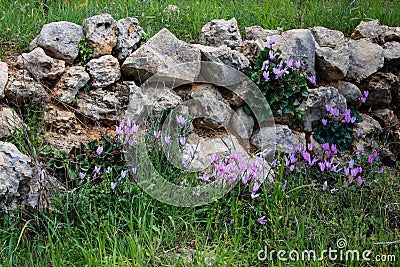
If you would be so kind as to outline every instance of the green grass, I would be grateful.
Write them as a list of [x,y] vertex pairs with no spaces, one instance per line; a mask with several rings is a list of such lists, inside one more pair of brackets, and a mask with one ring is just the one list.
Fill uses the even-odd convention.
[[[31,40],[37,35],[44,24],[51,22],[64,20],[74,22],[81,25],[84,18],[104,12],[111,14],[116,20],[129,16],[137,17],[146,34],[147,39],[164,27],[168,28],[179,38],[188,42],[198,42],[201,26],[213,19],[220,18],[229,19],[235,16],[238,21],[241,31],[244,32],[244,27],[258,25],[268,29],[274,29],[281,28],[285,30],[296,28],[306,28],[316,26],[323,26],[333,29],[341,30],[346,33],[351,33],[355,26],[362,20],[379,19],[382,24],[393,26],[400,26],[400,11],[397,0],[341,0],[337,1],[325,0],[318,0],[314,1],[304,0],[291,1],[287,0],[278,0],[264,1],[258,0],[242,1],[215,0],[189,1],[134,0],[130,1],[120,0],[113,1],[87,0],[70,1],[66,0],[30,1],[0,0],[0,55],[3,55],[4,51],[11,50],[16,53],[26,51]],[[166,14],[162,11],[169,4],[177,5],[180,9],[179,14]]]

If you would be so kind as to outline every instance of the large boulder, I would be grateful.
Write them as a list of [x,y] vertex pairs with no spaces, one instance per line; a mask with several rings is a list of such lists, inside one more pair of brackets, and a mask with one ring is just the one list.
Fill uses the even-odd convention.
[[201,40],[203,44],[208,44],[212,46],[216,46],[225,45],[233,49],[242,45],[242,40],[236,19],[234,18],[228,20],[220,19],[216,19],[209,22],[204,25],[201,30]]
[[28,53],[24,53],[18,57],[17,62],[17,66],[26,70],[30,73],[35,80],[43,83],[47,85],[52,85],[56,79],[58,79],[65,70],[65,61],[54,59],[46,55],[46,54],[42,48],[38,47]]
[[321,48],[322,47],[327,47],[334,48],[339,45],[343,44],[347,41],[346,40],[343,33],[339,31],[335,30],[332,30],[324,27],[318,26],[317,26],[310,29],[313,35],[315,40]]
[[277,30],[271,30],[265,29],[259,26],[252,26],[250,27],[246,27],[245,30],[245,36],[246,40],[252,40],[254,41],[259,40],[265,42],[269,36],[272,36],[280,34],[281,33]]
[[337,88],[340,94],[342,94],[345,98],[349,106],[358,106],[360,105],[360,101],[359,99],[362,95],[362,94],[359,88],[355,85],[349,82],[343,81],[338,81],[338,88]]
[[110,55],[113,49],[117,43],[116,30],[117,32],[117,23],[110,14],[101,14],[85,19],[83,22],[83,31],[85,36],[87,40],[88,45],[93,48],[93,57],[99,57],[105,55]]
[[32,161],[28,156],[21,153],[16,147],[16,146],[10,143],[0,141],[0,210],[8,208],[16,200],[24,200],[29,192],[29,181],[36,175],[34,169]]
[[389,62],[396,61],[397,61],[397,64],[400,64],[400,43],[395,41],[391,41],[393,42],[388,42],[383,45],[384,51],[383,50],[385,60]]
[[338,108],[342,114],[346,110],[347,106],[346,100],[343,95],[340,94],[336,88],[332,87],[320,87],[313,89],[309,89],[309,94],[308,98],[306,102],[306,114],[307,115],[303,116],[304,130],[307,132],[312,132],[312,121],[320,119],[323,116],[327,114],[326,107],[329,104],[333,108]]
[[391,110],[387,108],[382,108],[384,109],[380,109],[372,111],[372,117],[378,121],[382,127],[388,127],[398,123],[399,122],[397,117],[392,110]]
[[86,69],[88,72],[92,81],[91,82],[91,86],[94,88],[103,88],[108,86],[114,83],[120,79],[121,73],[119,64],[118,59],[110,55],[105,55],[98,58],[95,58],[89,61],[86,66]]
[[378,20],[373,20],[371,21],[361,21],[360,23],[355,29],[351,36],[351,37],[355,39],[362,38],[368,38],[374,41],[375,42],[382,42],[382,35],[384,32],[384,27],[381,26]]
[[128,17],[128,18],[121,19],[117,22],[116,31],[117,41],[115,49],[117,53],[117,58],[120,60],[125,60],[133,51],[137,49],[140,43],[143,31],[141,27],[139,26],[139,22],[137,18],[132,18]]
[[368,77],[374,73],[378,70],[383,67],[384,63],[384,58],[383,49],[380,45],[372,43],[372,42],[366,39],[359,40],[353,40],[349,41],[349,47],[351,52],[350,59],[350,66],[346,78],[359,82]]
[[80,41],[83,36],[83,32],[82,27],[74,23],[64,21],[54,22],[44,25],[39,35],[31,42],[30,46],[30,50],[40,47],[44,49],[47,54],[52,57],[63,60],[68,63],[72,63],[77,57],[79,53],[78,45]]
[[8,81],[8,66],[5,62],[1,62],[0,60],[0,99],[4,97],[4,91]]
[[176,38],[171,32],[166,29],[163,29],[152,37],[143,45],[129,56],[122,65],[121,70],[124,75],[138,81],[143,82],[158,72],[164,72],[168,73],[168,69],[176,68],[177,65],[187,63],[189,65],[181,68],[179,73],[174,73],[179,79],[190,81],[194,81],[200,71],[200,65],[201,55],[199,50],[184,42]]
[[61,77],[52,91],[53,96],[54,96],[60,101],[67,104],[71,104],[74,100],[77,93],[79,89],[83,88],[90,79],[89,74],[86,72],[84,67],[78,66],[69,67]]
[[373,74],[370,78],[366,80],[360,85],[360,89],[365,90],[370,92],[370,93],[365,104],[366,106],[381,107],[387,107],[392,101],[392,91],[394,94],[395,88],[399,86],[399,79],[395,74],[389,73],[378,72]]
[[5,96],[7,100],[15,105],[41,105],[48,100],[48,96],[46,91],[40,82],[37,82],[28,72],[23,70],[19,70],[16,74],[13,80],[7,86],[5,90]]
[[344,78],[347,74],[348,70],[350,66],[349,61],[350,53],[349,49],[347,45],[340,45],[334,49],[329,47],[316,47],[316,68],[319,78],[329,81],[340,80]]
[[382,129],[379,123],[379,122],[374,119],[366,114],[360,113],[360,115],[362,118],[362,122],[357,123],[353,130],[353,135],[358,139],[369,137],[378,130]]

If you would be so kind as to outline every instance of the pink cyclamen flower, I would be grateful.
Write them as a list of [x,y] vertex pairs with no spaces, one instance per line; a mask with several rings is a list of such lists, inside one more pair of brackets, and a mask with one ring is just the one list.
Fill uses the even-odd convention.
[[359,186],[363,186],[361,185],[365,182],[364,181],[361,176],[358,176],[357,181]]
[[310,82],[314,85],[316,85],[316,76],[314,75],[310,77]]
[[184,136],[180,136],[179,141],[181,146],[184,146],[186,143],[186,138]]
[[365,90],[367,91],[362,92],[364,93],[364,97],[367,98],[369,94],[369,91]]
[[135,124],[132,126],[132,131],[133,133],[137,133],[139,129],[139,125]]
[[86,175],[86,173],[84,172],[80,172],[79,174],[79,178],[82,179],[84,179]]
[[164,138],[165,144],[168,144],[166,145],[170,144],[171,136],[165,136]]
[[308,143],[307,146],[308,150],[311,151],[313,150],[313,144],[312,143]]
[[338,152],[337,146],[335,144],[331,144],[331,150],[332,154],[336,155]]
[[352,168],[354,167],[354,163],[355,163],[354,159],[351,159],[349,162],[349,168],[353,169]]
[[368,155],[368,163],[371,164],[372,164],[374,159],[373,156],[374,155],[370,155],[369,157]]
[[160,137],[161,133],[161,131],[157,131],[155,129],[153,133],[156,140],[157,139]]
[[257,193],[253,192],[251,194],[251,199],[253,199],[257,198],[260,194],[255,194]]
[[181,115],[177,115],[176,118],[179,125],[184,126],[186,122],[186,119]]
[[295,66],[298,70],[300,68],[301,64],[300,60],[296,60],[294,63]]
[[132,173],[135,174],[137,173],[137,168],[136,167],[132,167],[131,170]]
[[101,167],[97,166],[95,166],[94,173],[96,175],[98,175],[100,172]]
[[270,60],[273,60],[274,59],[276,55],[275,56],[274,51],[270,50],[269,52],[269,56]]
[[266,223],[265,218],[265,216],[261,216],[263,217],[258,218],[258,222],[263,225],[267,224]]
[[319,162],[318,165],[321,172],[325,172],[324,171],[326,167],[325,162]]
[[324,126],[326,126],[328,121],[326,120],[328,119],[323,118],[321,121]]
[[269,72],[265,71],[263,73],[264,81],[267,82],[269,81]]
[[287,180],[285,180],[283,186],[282,187],[282,191],[286,191],[287,185]]
[[210,177],[210,175],[208,174],[203,174],[203,175],[199,177],[202,182],[206,182],[209,181]]
[[111,190],[114,190],[115,189],[117,184],[115,182],[111,182]]
[[311,157],[310,153],[306,152],[308,151],[303,151],[301,154],[304,160],[309,163],[311,159]]
[[293,59],[291,59],[289,58],[286,62],[287,69],[288,68],[292,68],[293,66]]
[[321,148],[325,151],[328,151],[330,146],[329,143],[323,143],[325,144],[321,144]]
[[126,177],[127,171],[126,170],[122,170],[120,176],[119,181],[125,178]]
[[97,151],[96,149],[96,153],[99,157],[100,156],[103,150],[103,146],[98,146]]
[[216,164],[219,158],[219,155],[217,154],[213,154],[209,156],[207,156],[208,161],[209,159],[210,164]]
[[122,134],[123,132],[122,127],[118,126],[116,126],[116,130],[115,135],[117,136]]
[[234,224],[234,219],[232,219],[229,224],[232,225]]
[[323,192],[325,192],[328,186],[328,185],[326,180],[323,184],[323,189],[322,187]]
[[267,60],[265,61],[264,61],[262,66],[261,71],[267,70],[269,66],[269,61]]

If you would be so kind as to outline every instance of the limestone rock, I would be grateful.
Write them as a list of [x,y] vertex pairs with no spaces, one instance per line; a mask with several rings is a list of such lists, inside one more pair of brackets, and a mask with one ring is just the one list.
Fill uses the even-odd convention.
[[261,51],[265,48],[265,44],[262,43],[264,42],[258,41],[248,40],[244,40],[242,45],[237,50],[245,56],[249,61],[251,65],[255,65],[254,64],[260,52]]
[[371,135],[372,134],[376,131],[381,129],[381,127],[378,121],[377,121],[371,117],[365,114],[360,113],[361,118],[362,116],[363,121],[359,123],[357,123],[355,128],[353,129],[353,133],[354,135],[357,139],[364,138]]
[[394,42],[388,42],[383,45],[384,51],[383,50],[385,60],[390,61],[400,60],[400,43],[398,42],[392,41]]
[[383,34],[383,38],[385,42],[390,42],[395,41],[400,42],[400,27],[387,27],[384,32]]
[[243,108],[237,108],[235,111],[236,113],[232,115],[232,120],[231,124],[236,134],[238,134],[240,138],[245,139],[249,139],[252,135],[255,122],[254,121],[253,116],[249,115],[243,111]]
[[0,107],[0,138],[14,134],[15,130],[21,127],[24,125],[22,119],[11,109],[7,107]]
[[348,104],[352,106],[358,106],[360,105],[360,101],[359,99],[362,95],[361,91],[360,90],[357,86],[349,82],[343,81],[339,81],[338,84],[338,88],[337,88],[340,94],[342,94],[345,98]]
[[63,74],[53,90],[52,93],[58,100],[64,103],[69,104],[73,102],[78,91],[85,86],[85,85],[90,79],[89,74],[86,72],[84,67],[78,66],[74,66],[67,69],[65,73]]
[[86,38],[89,46],[93,48],[93,57],[99,57],[105,55],[110,55],[117,42],[116,32],[117,28],[117,23],[110,14],[101,14],[85,19],[83,22],[83,31]]
[[244,55],[237,51],[232,49],[225,45],[222,45],[218,47],[214,47],[195,44],[193,46],[199,49],[202,53],[205,59],[208,61],[224,64],[230,66],[239,70],[246,70],[250,68],[250,63],[248,59]]
[[332,30],[324,27],[318,26],[317,26],[310,29],[313,35],[315,40],[321,48],[322,47],[327,47],[334,48],[339,45],[344,44],[346,41],[343,33],[339,31],[335,30]]
[[331,81],[343,79],[347,74],[349,67],[349,62],[350,52],[347,45],[342,45],[334,49],[327,47],[316,47],[316,69],[319,77],[324,80]]
[[8,66],[5,62],[1,62],[0,60],[0,100],[3,96],[4,98],[4,91],[8,81]]
[[196,83],[192,85],[192,87],[190,93],[191,98],[214,98],[219,101],[223,100],[222,95],[212,84],[204,84]]
[[368,90],[370,93],[365,104],[367,106],[374,106],[387,107],[392,101],[392,95],[393,87],[398,87],[399,79],[395,74],[389,73],[378,72],[373,74],[370,78],[363,82],[359,87],[364,90]]
[[398,119],[396,115],[395,115],[393,111],[387,108],[383,108],[385,109],[381,109],[373,111],[372,110],[372,115],[374,119],[375,119],[379,122],[382,127],[387,127],[392,125],[398,123]]
[[35,174],[34,170],[33,165],[30,158],[26,155],[22,154],[13,144],[5,142],[0,142],[0,210],[4,209],[10,205],[13,201],[17,199],[24,200],[29,192],[29,188],[28,184],[31,179]]
[[106,55],[91,60],[87,63],[86,68],[89,74],[92,81],[91,86],[95,88],[103,88],[108,86],[114,83],[120,79],[121,75],[120,67],[118,60],[114,57],[110,55]]
[[326,105],[330,105],[334,108],[339,109],[341,113],[345,111],[347,107],[346,99],[340,94],[336,88],[332,87],[321,87],[313,89],[309,89],[309,94],[308,98],[306,102],[306,114],[303,118],[304,125],[304,129],[307,133],[312,131],[312,121],[320,119],[320,117],[326,114]]
[[252,26],[250,27],[245,27],[245,36],[246,40],[256,40],[267,41],[267,37],[277,35],[281,33],[277,30],[271,30],[265,29],[259,26]]
[[51,85],[55,80],[59,78],[65,69],[65,62],[61,60],[54,59],[46,55],[46,54],[42,48],[38,47],[28,53],[24,53],[18,57],[17,62],[18,67],[23,68],[29,72],[36,81],[42,82],[47,85]]
[[351,36],[353,38],[369,38],[375,42],[380,42],[381,40],[380,39],[384,31],[384,29],[380,24],[378,20],[374,20],[370,21],[362,21],[355,29]]
[[374,73],[378,70],[383,67],[384,63],[383,48],[377,44],[375,44],[370,41],[366,39],[360,40],[353,40],[349,42],[349,47],[351,52],[350,59],[350,66],[346,77],[355,81],[359,82]]
[[201,32],[201,40],[203,44],[208,44],[212,46],[216,46],[225,45],[233,49],[242,45],[242,39],[239,31],[237,22],[235,18],[229,20],[219,19],[213,20],[207,23],[202,27]]
[[137,18],[125,18],[117,21],[116,31],[117,41],[116,46],[117,58],[120,60],[125,60],[132,52],[138,48],[142,35],[143,31],[141,27],[139,26],[139,22]]
[[6,99],[16,105],[25,105],[29,104],[36,105],[41,105],[48,100],[48,96],[46,91],[42,85],[42,84],[34,80],[28,72],[23,70],[19,70],[16,75],[13,81],[8,84],[5,90],[5,95]]
[[73,63],[79,53],[78,45],[80,41],[83,36],[83,32],[82,27],[74,23],[64,21],[54,22],[44,25],[39,35],[31,42],[30,46],[30,50],[34,50],[37,46],[43,48],[48,55],[54,58],[63,60],[68,63]]
[[160,72],[169,74],[168,69],[176,68],[177,65],[185,63],[191,64],[181,69],[179,73],[173,73],[177,78],[188,81],[194,81],[200,71],[200,62],[201,56],[199,50],[176,38],[171,32],[166,29],[163,29],[152,37],[143,45],[129,56],[124,62],[121,69],[123,74],[138,81],[143,82],[156,73]]

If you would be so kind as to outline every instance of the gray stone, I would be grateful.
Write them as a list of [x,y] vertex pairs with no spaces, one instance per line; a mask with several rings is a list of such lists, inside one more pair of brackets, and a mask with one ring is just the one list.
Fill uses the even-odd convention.
[[321,87],[313,89],[309,89],[309,94],[308,98],[306,102],[306,114],[307,115],[303,116],[304,130],[306,132],[312,132],[312,121],[320,119],[320,117],[326,114],[326,105],[330,104],[332,108],[338,108],[342,114],[346,110],[347,106],[346,99],[340,94],[336,88],[332,87]]
[[259,40],[264,42],[267,41],[267,37],[277,35],[281,33],[277,30],[271,30],[265,29],[259,26],[252,26],[250,27],[245,27],[245,36],[246,40]]
[[375,42],[381,42],[381,37],[384,32],[384,27],[381,26],[378,20],[374,20],[370,21],[362,21],[355,29],[351,36],[351,37],[355,39],[362,38],[368,38],[374,41]]
[[224,64],[239,70],[246,70],[250,68],[250,63],[248,59],[244,55],[237,51],[232,49],[225,45],[222,45],[218,47],[214,47],[195,44],[194,47],[199,49],[202,53],[205,59],[208,61]]
[[[171,32],[166,29],[163,29],[152,37],[143,45],[129,56],[123,63],[121,68],[122,72],[125,76],[130,77],[138,81],[143,82],[156,73],[167,73],[169,76],[174,75],[174,77],[187,81],[194,81],[200,71],[200,65],[201,55],[199,50],[176,38]],[[176,69],[179,64],[184,64],[184,62],[188,64],[177,73],[169,73],[167,70]]]
[[294,147],[298,146],[305,147],[306,144],[305,135],[304,133],[298,134],[292,132],[288,126],[276,124],[275,127],[264,127],[256,131],[250,139],[250,143],[259,149],[265,151],[274,151],[279,150],[285,152],[291,151]]
[[24,200],[29,192],[29,183],[35,172],[31,160],[28,156],[21,153],[13,144],[0,141],[0,210],[8,208],[15,200],[20,199]]
[[400,58],[400,43],[395,41],[390,42],[386,43],[383,46],[384,50],[384,52],[383,50],[385,60],[390,61],[399,60]]
[[276,44],[272,47],[281,49],[282,53],[282,57],[286,59],[290,57],[294,60],[301,60],[301,71],[306,73],[309,76],[315,75],[315,41],[313,36],[310,30],[306,29],[294,29],[283,32],[281,36],[277,35]]
[[4,91],[8,81],[8,66],[5,62],[1,62],[0,60],[0,99],[4,97]]
[[362,95],[362,94],[359,88],[355,85],[349,82],[343,81],[338,81],[338,88],[337,88],[340,94],[342,94],[345,98],[348,104],[352,106],[358,106],[360,105],[360,101],[359,99]]
[[396,115],[395,115],[393,111],[387,108],[382,109],[376,110],[371,112],[374,119],[375,119],[379,122],[382,127],[388,127],[397,123],[398,123],[398,119]]
[[371,135],[376,131],[381,129],[381,127],[378,121],[377,121],[371,117],[365,114],[360,113],[361,118],[362,116],[363,121],[356,124],[356,127],[354,127],[353,132],[354,135],[357,139],[364,138]]
[[310,29],[313,35],[315,40],[318,44],[319,46],[324,47],[328,47],[333,48],[346,42],[346,40],[343,33],[339,31],[335,30],[332,30],[324,27],[318,26],[317,26]]
[[116,46],[117,58],[120,60],[125,60],[132,52],[138,48],[142,35],[143,31],[141,27],[139,26],[139,22],[137,18],[125,18],[117,21],[117,28],[116,32],[117,40]]
[[221,93],[211,84],[204,84],[196,83],[194,84],[193,84],[190,92],[190,96],[193,98],[213,98],[220,101],[223,99]]
[[384,63],[383,48],[377,44],[375,44],[370,41],[366,39],[360,40],[353,40],[349,42],[349,47],[351,52],[350,59],[350,66],[346,77],[355,81],[359,82],[374,73],[382,67],[383,67]]
[[385,42],[390,42],[395,41],[400,42],[400,27],[386,27],[383,34],[383,38]]
[[91,86],[95,88],[103,88],[108,86],[114,83],[120,79],[121,75],[120,67],[118,60],[114,57],[110,55],[106,55],[91,60],[87,63],[86,68],[90,76],[91,80]]
[[93,48],[93,57],[99,57],[105,55],[110,55],[117,42],[116,32],[117,28],[117,23],[110,14],[101,14],[85,19],[83,22],[83,31],[85,36],[87,40],[88,45]]
[[349,62],[350,52],[347,45],[341,45],[334,49],[327,47],[316,47],[316,69],[319,77],[324,80],[329,81],[339,80],[344,78],[347,74],[349,67]]
[[89,74],[86,72],[84,67],[78,66],[69,67],[61,77],[52,91],[52,94],[60,101],[67,104],[71,104],[73,102],[78,91],[85,86],[85,85],[90,79]]
[[242,40],[236,19],[234,18],[228,20],[220,19],[216,19],[209,22],[204,25],[201,30],[201,40],[203,44],[207,44],[213,46],[227,45],[229,47],[233,49],[242,45]]
[[16,105],[24,105],[28,104],[37,105],[41,105],[48,100],[48,96],[46,91],[40,82],[35,81],[32,77],[28,72],[23,70],[19,70],[16,74],[15,78],[7,86],[5,90],[5,96],[7,100]]
[[238,108],[234,111],[237,113],[232,116],[231,126],[232,124],[234,131],[235,129],[235,133],[239,135],[239,137],[243,139],[247,139],[251,137],[253,132],[254,125],[255,123],[253,117],[249,115],[243,111],[243,108]]
[[11,109],[7,107],[3,107],[1,108],[0,109],[0,138],[14,134],[16,130],[22,127],[24,127],[24,124],[21,118]]
[[38,47],[28,53],[24,53],[18,57],[17,62],[17,66],[26,70],[30,73],[35,80],[43,83],[47,85],[51,85],[55,80],[59,78],[65,69],[65,62],[61,60],[54,59],[46,55],[46,54],[42,48]]
[[360,89],[369,91],[369,95],[365,104],[366,106],[383,107],[387,107],[392,101],[392,95],[393,87],[397,87],[399,82],[399,78],[394,74],[390,73],[377,72],[372,75],[369,79],[365,81],[360,85]]
[[30,50],[32,50],[39,46],[44,49],[47,54],[52,57],[63,60],[69,63],[73,63],[79,53],[78,45],[80,41],[83,36],[83,32],[82,27],[74,23],[64,21],[54,22],[44,25],[39,35],[31,42],[30,46]]
[[242,45],[237,50],[245,56],[249,61],[251,65],[254,65],[255,62],[261,50],[262,51],[265,47],[266,45],[267,44],[261,41],[245,40]]

